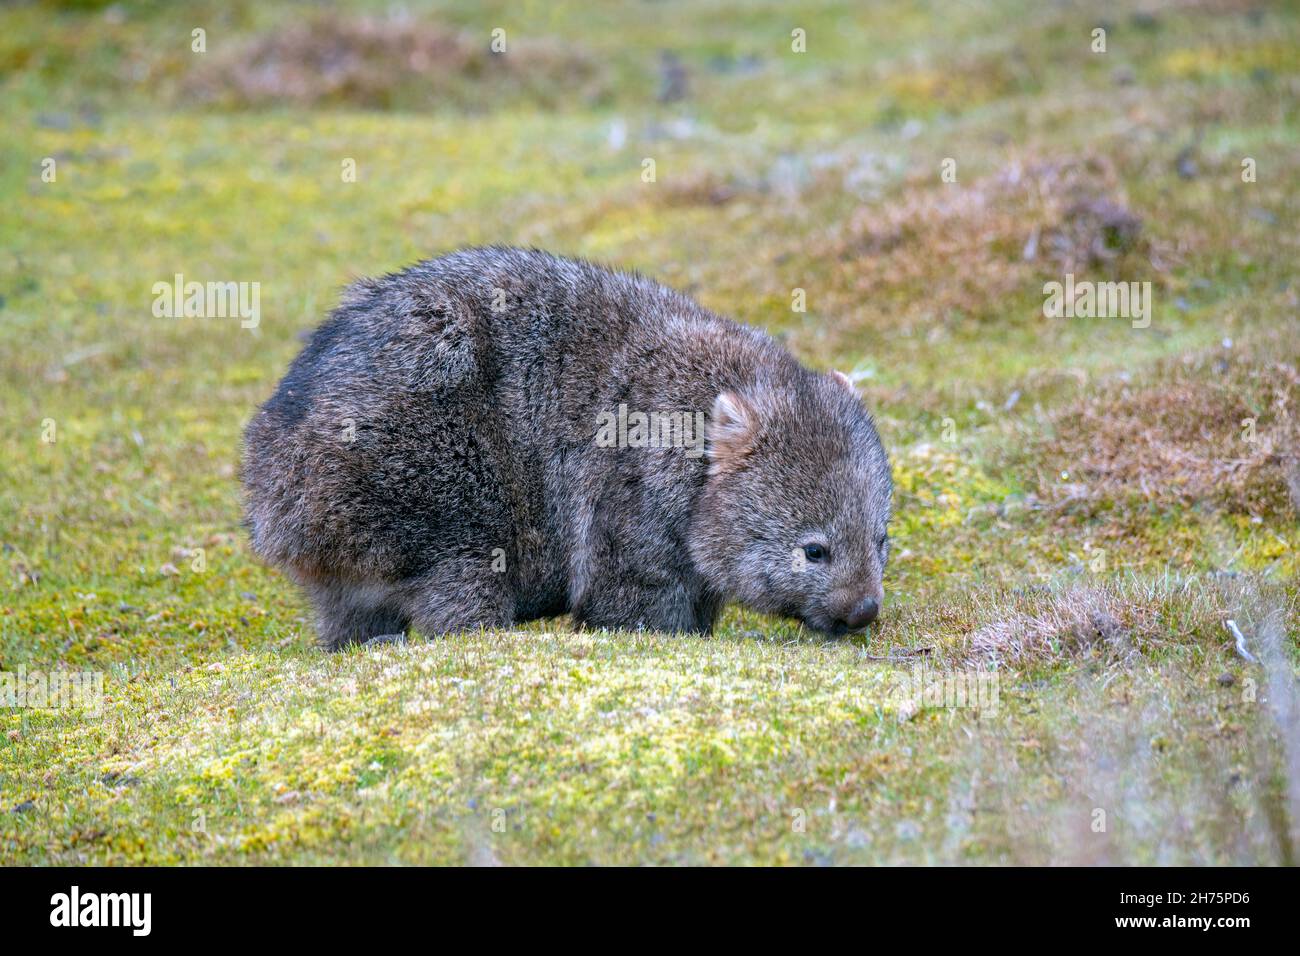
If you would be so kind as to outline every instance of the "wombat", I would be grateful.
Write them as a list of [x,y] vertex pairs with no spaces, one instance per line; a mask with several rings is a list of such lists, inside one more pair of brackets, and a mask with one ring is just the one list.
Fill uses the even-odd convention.
[[315,608],[321,644],[331,649],[417,630],[426,635],[509,625],[568,612],[577,627],[709,633],[725,601],[797,619],[832,636],[866,628],[881,607],[892,490],[890,465],[871,418],[845,375],[810,372],[765,333],[709,312],[684,295],[643,277],[532,250],[494,247],[460,251],[350,286],[246,430],[242,474],[253,547],[304,586]]

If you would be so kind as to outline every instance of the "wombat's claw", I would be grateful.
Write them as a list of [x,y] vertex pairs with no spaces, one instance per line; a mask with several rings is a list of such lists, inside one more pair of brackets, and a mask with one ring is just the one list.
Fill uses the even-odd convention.
[[405,644],[408,636],[404,633],[394,633],[392,634],[378,635],[363,642],[362,647],[374,647],[395,644]]

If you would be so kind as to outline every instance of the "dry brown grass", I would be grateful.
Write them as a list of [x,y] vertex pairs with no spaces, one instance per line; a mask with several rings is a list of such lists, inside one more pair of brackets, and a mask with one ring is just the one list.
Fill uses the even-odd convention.
[[1193,644],[1203,648],[1218,648],[1232,658],[1234,641],[1224,622],[1235,617],[1254,641],[1268,619],[1284,632],[1296,625],[1297,606],[1280,585],[1255,578],[1238,578],[1207,575],[1179,576],[1171,574],[1156,578],[1107,578],[1005,594],[984,599],[959,644],[969,660],[1032,664],[1055,659],[1096,656],[1112,662],[1124,662],[1131,654],[1150,655],[1176,645]]
[[725,205],[743,194],[752,194],[761,190],[761,186],[745,182],[734,176],[728,176],[707,170],[703,171],[690,171],[680,177],[675,177],[653,194],[666,207],[716,206]]
[[1179,581],[1171,580],[1139,586],[1115,583],[1077,585],[1031,593],[995,612],[986,609],[986,620],[969,635],[968,646],[974,657],[1019,662],[1097,652],[1105,656],[1122,656],[1140,649],[1164,643],[1169,639],[1167,617],[1177,603],[1179,613],[1193,612],[1186,622],[1188,633],[1211,633],[1218,630],[1225,605],[1218,590],[1195,580]]
[[604,89],[603,72],[594,60],[568,46],[537,39],[508,40],[506,53],[493,53],[485,38],[468,36],[406,16],[368,17],[323,13],[301,22],[263,34],[223,54],[215,52],[187,77],[183,88],[190,98],[232,106],[294,105],[299,106],[341,105],[360,108],[431,107],[453,103],[467,107],[487,107],[494,98],[518,96],[547,105],[594,98]]
[[[1140,384],[1113,383],[1061,409],[1050,418],[1050,435],[1039,442],[1040,490],[1045,497],[1136,498],[1183,504],[1210,503],[1239,514],[1284,514],[1300,509],[1300,436],[1300,378],[1295,361],[1236,356],[1226,349],[1171,364]],[[1058,481],[1061,472],[1070,475],[1067,482]]]
[[1064,272],[1105,274],[1116,277],[1139,270],[1143,279],[1157,280],[1150,242],[1143,236],[1141,217],[1131,210],[1114,166],[1102,156],[1080,159],[1015,161],[998,174],[968,185],[910,182],[898,201],[860,208],[828,239],[821,253],[838,264],[837,275],[847,292],[863,301],[876,302],[915,298],[919,291],[929,312],[994,313],[1003,300],[1033,287],[1034,280],[1059,279]]
[[895,610],[889,634],[891,653],[906,655],[922,653],[945,666],[957,667],[996,664],[1026,667],[1055,662],[1094,659],[1111,664],[1122,664],[1136,656],[1150,657],[1178,645],[1220,649],[1231,658],[1233,642],[1223,623],[1236,615],[1248,632],[1254,627],[1251,607],[1279,608],[1285,628],[1295,628],[1300,608],[1281,586],[1253,576],[1164,574],[1156,577],[1096,576],[1085,570],[1055,583],[975,592],[949,591]]

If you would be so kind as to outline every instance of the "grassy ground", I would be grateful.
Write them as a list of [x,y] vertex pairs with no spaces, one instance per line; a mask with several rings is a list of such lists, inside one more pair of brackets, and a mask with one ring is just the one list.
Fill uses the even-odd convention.
[[[1300,497],[1296,183],[1300,181],[1300,15],[1294,7],[1227,0],[1108,4],[1103,15],[1080,3],[683,3],[608,6],[455,2],[402,17],[378,2],[313,14],[304,3],[15,4],[0,9],[0,458],[0,668],[103,674],[103,709],[0,709],[0,861],[24,863],[591,862],[1294,863],[1300,850],[1300,699],[1296,690]],[[479,241],[527,244],[638,268],[781,336],[806,362],[855,374],[896,463],[897,501],[886,613],[868,639],[827,643],[784,622],[731,610],[711,640],[538,628],[327,656],[313,650],[302,598],[247,552],[235,479],[240,429],[347,279]],[[151,287],[173,277],[261,283],[261,321],[154,318]],[[1119,318],[1044,318],[1043,283],[1075,278],[1152,283],[1150,327]],[[997,690],[978,707],[913,693],[938,679]],[[1225,620],[1235,620],[1254,663],[1236,651]],[[495,27],[505,29],[506,54],[485,53]]]

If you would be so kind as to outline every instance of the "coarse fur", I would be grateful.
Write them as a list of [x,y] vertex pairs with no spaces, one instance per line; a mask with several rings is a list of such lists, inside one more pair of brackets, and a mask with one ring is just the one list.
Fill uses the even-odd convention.
[[[464,250],[351,286],[246,429],[243,465],[247,518],[256,552],[303,584],[315,608],[321,644],[333,648],[415,629],[426,635],[513,624],[569,612],[577,626],[708,633],[726,600],[795,618],[832,635],[862,627],[881,602],[892,484],[888,460],[868,413],[843,375],[810,372],[766,334],[716,315],[654,280],[532,250],[494,247]],[[706,413],[708,447],[605,447],[596,440],[602,417],[624,405],[632,411]]]

